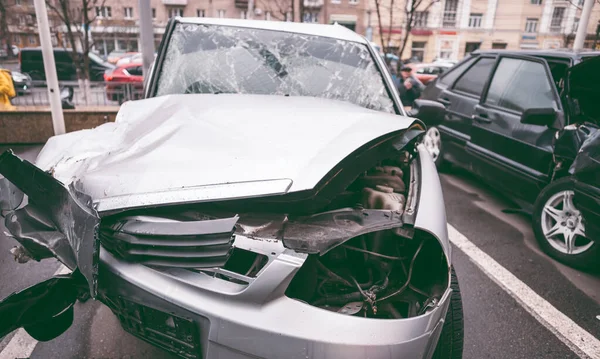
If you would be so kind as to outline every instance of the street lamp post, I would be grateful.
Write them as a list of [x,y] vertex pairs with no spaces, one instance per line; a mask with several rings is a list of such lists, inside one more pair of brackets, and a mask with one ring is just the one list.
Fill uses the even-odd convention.
[[576,50],[582,50],[587,33],[588,23],[591,15],[593,6],[596,0],[585,0],[576,35],[574,42],[573,49]]
[[34,0],[34,4],[38,26],[39,33],[46,80],[47,89],[48,93],[51,111],[54,134],[58,135],[66,133],[65,125],[60,97],[60,93],[51,38],[47,10],[44,0]]

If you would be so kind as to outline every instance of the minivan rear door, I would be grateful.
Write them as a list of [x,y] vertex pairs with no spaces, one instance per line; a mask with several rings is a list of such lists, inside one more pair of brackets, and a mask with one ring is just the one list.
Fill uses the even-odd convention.
[[[555,136],[564,124],[562,105],[548,65],[545,59],[533,57],[507,54],[498,56],[493,74],[480,101],[473,114],[473,121],[470,140],[466,150],[473,155],[473,170],[492,184],[532,203],[543,186],[550,182],[554,164],[553,157]],[[522,113],[528,109],[553,109],[556,113],[556,119],[552,125],[538,125],[521,123]]]

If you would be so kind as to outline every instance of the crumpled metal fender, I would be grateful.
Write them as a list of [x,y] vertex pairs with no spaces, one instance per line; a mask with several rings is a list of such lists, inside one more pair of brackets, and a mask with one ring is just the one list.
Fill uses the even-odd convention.
[[96,296],[99,253],[98,229],[100,220],[90,197],[76,190],[72,185],[68,188],[49,174],[27,161],[22,160],[9,150],[0,155],[0,172],[5,178],[0,180],[0,188],[12,189],[1,192],[9,198],[2,198],[2,204],[14,205],[20,195],[7,181],[27,195],[29,205],[18,210],[7,207],[3,208],[10,210],[6,216],[6,226],[14,238],[22,244],[29,257],[38,260],[54,256],[74,272],[77,268],[87,281],[92,298]]

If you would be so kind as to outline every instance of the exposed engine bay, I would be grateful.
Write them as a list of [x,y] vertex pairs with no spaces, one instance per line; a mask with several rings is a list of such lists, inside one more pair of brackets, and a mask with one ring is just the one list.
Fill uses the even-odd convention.
[[[241,213],[235,204],[224,202],[193,205],[184,211],[180,208],[158,209],[150,212],[152,218],[181,221],[208,220],[225,220],[239,214],[234,234],[258,241],[282,241],[284,246],[298,252],[309,254],[308,258],[287,289],[287,296],[320,308],[346,315],[384,319],[401,319],[420,315],[436,305],[448,287],[449,266],[442,247],[436,238],[424,232],[414,230],[409,224],[418,192],[416,160],[407,150],[393,160],[383,161],[360,175],[317,214],[307,215],[283,214],[257,211]],[[159,254],[159,247],[144,248],[131,246],[127,251],[122,250],[115,238],[132,243],[124,237],[132,234],[123,234],[128,222],[143,220],[150,213],[146,210],[104,218],[101,225],[100,238],[105,248],[122,258],[154,266],[181,267],[209,274],[214,277],[240,284],[247,284],[270,263],[266,255],[234,247],[222,268],[199,268],[193,255],[205,261],[206,252],[217,253],[223,258],[223,246],[228,243],[229,235],[223,236],[221,241],[213,234],[211,241],[212,246],[188,248],[178,255],[173,249]],[[223,228],[231,228],[232,221]]]

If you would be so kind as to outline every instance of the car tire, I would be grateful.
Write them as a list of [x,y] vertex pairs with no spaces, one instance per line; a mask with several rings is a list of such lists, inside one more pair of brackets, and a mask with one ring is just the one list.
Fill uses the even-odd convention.
[[[572,202],[572,195],[574,191],[574,186],[571,177],[565,177],[551,183],[544,188],[538,196],[534,205],[532,222],[534,234],[541,248],[549,255],[555,259],[574,268],[585,269],[597,269],[600,256],[600,244],[579,234],[582,228],[578,224],[583,223],[583,233],[585,234],[585,223],[576,207]],[[568,246],[568,239],[567,235],[575,237]],[[554,227],[559,227],[560,232],[553,234]],[[566,199],[568,208],[563,208]]]
[[428,127],[424,137],[423,138],[423,143],[428,152],[431,156],[436,166],[439,170],[443,169],[444,165],[443,152],[442,154],[443,148],[440,130],[435,126]]
[[452,291],[449,308],[445,318],[445,321],[434,353],[432,359],[461,359],[463,355],[464,335],[464,321],[463,314],[462,299],[458,281],[454,268],[451,268],[451,285]]

